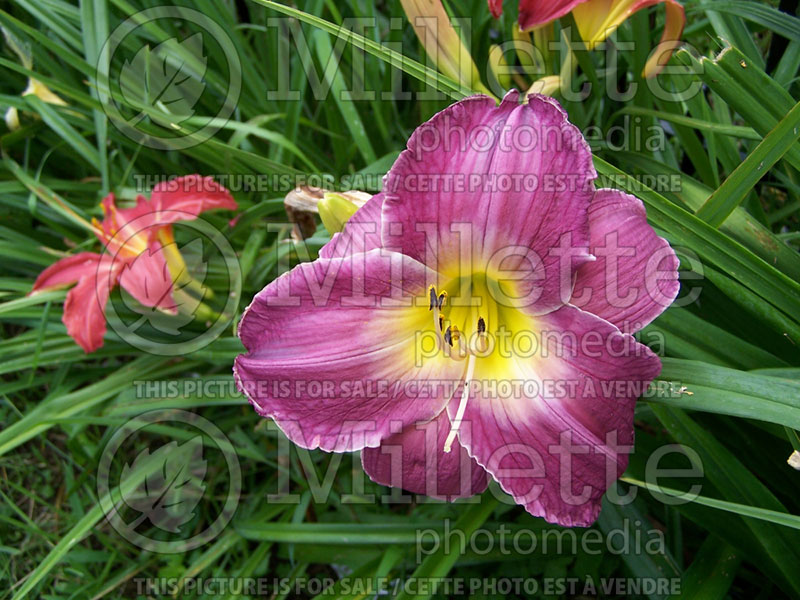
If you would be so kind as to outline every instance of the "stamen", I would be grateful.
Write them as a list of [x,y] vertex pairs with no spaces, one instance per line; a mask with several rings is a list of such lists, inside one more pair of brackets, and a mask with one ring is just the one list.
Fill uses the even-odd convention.
[[477,352],[481,354],[486,352],[488,348],[488,344],[486,332],[486,325],[484,319],[481,317],[478,318],[477,333],[476,346]]
[[452,331],[452,327],[448,326],[444,333],[444,341],[452,347],[453,346]]
[[443,340],[442,332],[444,325],[444,317],[440,311],[443,302],[442,297],[445,293],[439,296],[437,296],[435,287],[432,284],[429,288],[429,310],[432,311],[433,315],[434,330],[436,334],[437,343],[439,350],[444,350],[446,346],[446,342],[452,346],[452,341]]
[[[461,334],[456,325],[452,325],[447,327],[443,335],[442,344],[442,348],[446,357],[462,362],[470,353],[461,340]],[[451,348],[455,347],[455,351]]]
[[439,310],[442,310],[445,301],[447,297],[447,293],[448,292],[444,291],[438,296],[438,306]]
[[445,441],[443,451],[448,454],[452,448],[452,444],[460,427],[469,397],[469,390],[474,371],[476,356],[471,354],[469,357],[467,367],[463,390],[455,419],[451,422],[451,429]]

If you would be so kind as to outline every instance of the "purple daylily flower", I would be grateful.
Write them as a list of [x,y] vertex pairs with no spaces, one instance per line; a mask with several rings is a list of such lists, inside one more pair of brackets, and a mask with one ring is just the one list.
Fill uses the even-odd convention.
[[676,253],[648,226],[641,201],[616,190],[593,190],[596,175],[587,143],[554,99],[534,95],[523,106],[512,91],[499,106],[487,96],[470,97],[449,107],[418,128],[384,180],[384,190],[366,203],[320,252],[320,259],[299,265],[274,281],[257,295],[241,320],[239,334],[248,352],[236,358],[234,377],[258,413],[272,418],[296,445],[336,452],[361,450],[363,467],[374,481],[445,499],[468,496],[485,490],[489,476],[532,514],[565,525],[588,525],[598,517],[603,492],[623,473],[633,441],[633,406],[660,369],[659,358],[630,335],[657,317],[675,298],[678,288]]

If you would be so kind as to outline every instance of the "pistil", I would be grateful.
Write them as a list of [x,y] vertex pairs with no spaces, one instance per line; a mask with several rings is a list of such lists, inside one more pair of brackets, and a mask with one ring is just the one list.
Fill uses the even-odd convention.
[[474,354],[470,354],[468,361],[463,389],[456,416],[451,423],[451,429],[445,441],[443,451],[448,454],[452,449],[452,445],[461,424],[469,397],[469,392],[474,372],[476,357]]

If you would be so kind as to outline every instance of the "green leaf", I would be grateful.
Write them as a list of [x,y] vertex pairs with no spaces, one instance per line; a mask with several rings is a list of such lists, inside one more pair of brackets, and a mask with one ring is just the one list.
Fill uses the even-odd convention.
[[755,185],[780,158],[793,146],[800,136],[800,103],[798,103],[758,145],[729,177],[720,186],[696,212],[698,217],[716,227],[722,224],[739,205]]
[[281,523],[254,521],[234,521],[235,529],[246,539],[265,541],[320,544],[344,544],[363,545],[386,544],[403,544],[412,545],[418,543],[418,534],[420,527],[439,529],[441,524],[437,522],[417,522],[404,525],[390,524],[317,523]]
[[43,121],[91,165],[97,165],[100,159],[97,149],[94,147],[68,123],[66,119],[60,114],[59,110],[69,110],[67,109],[57,109],[52,105],[44,102],[34,95],[27,95],[24,98],[34,111],[40,115]]
[[[434,553],[427,555],[420,565],[416,568],[411,577],[415,579],[436,578],[446,577],[460,556],[460,552],[454,551],[447,552],[447,545],[441,544]],[[497,501],[494,496],[484,495],[479,503],[471,505],[461,516],[453,527],[453,530],[462,532],[465,540],[472,535],[474,531],[484,523],[497,505]],[[433,590],[428,589],[425,593],[411,594],[405,589],[397,596],[398,600],[424,600],[430,598],[433,594]]]
[[314,36],[315,46],[319,62],[324,70],[324,76],[329,86],[329,92],[333,97],[352,136],[355,143],[358,147],[366,164],[370,164],[376,161],[376,155],[354,102],[346,96],[347,87],[338,65],[339,57],[334,53],[328,34],[323,31],[315,31]]
[[[747,517],[793,530],[800,530],[800,516],[790,514],[783,511],[779,511],[733,502],[726,501],[699,495],[693,497],[692,502],[701,505],[732,513],[743,517]],[[678,498],[685,497],[688,492],[649,483],[627,476],[623,476],[619,480],[646,489],[656,494],[661,494]],[[768,547],[774,548],[779,542],[769,542]],[[775,531],[783,531],[780,527]],[[772,555],[774,560],[777,555]]]
[[753,140],[761,140],[763,137],[750,127],[723,124],[711,121],[707,121],[673,113],[634,106],[629,106],[620,110],[617,114],[625,114],[651,117],[706,132]]
[[291,16],[340,38],[392,65],[400,68],[408,74],[457,100],[471,94],[474,90],[464,89],[457,83],[450,78],[411,59],[393,50],[388,49],[376,42],[347,29],[336,25],[318,17],[285,5],[269,0],[252,0],[257,3],[281,13]]
[[145,355],[135,360],[103,379],[78,390],[64,394],[59,394],[38,405],[37,409],[29,412],[20,420],[4,428],[0,433],[0,455],[7,453],[26,441],[48,430],[52,425],[51,418],[76,415],[105,401],[132,385],[132,381],[178,371],[184,367],[179,364],[165,365],[159,357]]
[[[719,228],[760,257],[795,280],[800,280],[800,255],[743,208],[739,206]],[[663,163],[637,153],[627,152],[619,152],[614,155],[622,164],[635,167],[637,172],[646,173],[663,173],[677,178],[679,183],[675,188],[664,192],[667,197],[674,197],[680,205],[696,211],[712,193],[712,189],[682,172]]]
[[685,409],[722,414],[765,421],[800,429],[800,383],[707,364],[703,362],[668,358],[662,358],[662,371],[658,379],[670,384],[665,388],[658,387],[659,392],[655,397],[647,398],[648,402]]
[[[646,539],[650,525],[645,515],[634,504],[618,505],[610,501],[604,496],[602,509],[596,524],[609,540],[614,532],[631,530],[631,535]],[[680,576],[680,571],[674,559],[665,549],[665,553],[637,552],[626,552],[622,554],[622,559],[634,577],[655,580]],[[656,589],[647,596],[652,600],[659,600],[667,598]]]
[[[735,48],[727,47],[713,60],[705,58],[698,61],[687,50],[680,50],[675,53],[676,60],[690,67],[694,73],[698,73],[702,80],[730,106],[743,117],[747,124],[763,136],[767,135],[788,112],[794,107],[795,101],[788,92],[748,58]],[[800,169],[800,147],[795,145],[784,156],[795,168]]]
[[697,553],[691,565],[684,574],[681,589],[681,594],[672,598],[702,598],[706,600],[724,600],[734,580],[741,558],[734,547],[714,535],[710,535],[705,541]]
[[[679,443],[691,448],[697,453],[705,475],[728,501],[742,506],[727,507],[745,517],[745,523],[786,580],[782,587],[789,587],[795,594],[800,592],[800,572],[793,565],[800,564],[800,531],[800,517],[787,514],[785,508],[775,497],[770,490],[742,465],[722,444],[679,409],[651,404],[653,412]],[[710,499],[698,500],[694,500],[710,506],[721,501],[709,503]],[[772,523],[780,523],[783,527]]]
[[91,534],[99,521],[105,516],[103,505],[113,505],[116,494],[128,494],[150,474],[163,466],[154,456],[147,461],[142,463],[132,476],[118,486],[108,492],[107,496],[97,503],[77,521],[75,525],[61,537],[59,541],[27,576],[24,582],[16,591],[13,597],[14,600],[20,600],[28,596],[33,589],[64,559],[72,548],[86,536]]
[[790,14],[760,2],[735,0],[714,0],[713,3],[708,3],[704,6],[686,9],[688,14],[701,11],[710,12],[719,12],[740,17],[761,25],[793,41],[800,41],[800,19]]

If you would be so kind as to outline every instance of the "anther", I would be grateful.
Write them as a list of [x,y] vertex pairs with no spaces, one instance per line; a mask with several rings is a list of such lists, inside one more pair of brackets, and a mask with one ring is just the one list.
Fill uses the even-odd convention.
[[440,311],[442,309],[447,296],[447,292],[443,291],[438,297],[438,307]]
[[453,346],[452,327],[448,326],[446,330],[444,332],[444,341],[452,347]]
[[482,317],[478,317],[477,334],[475,341],[475,349],[478,354],[482,354],[486,352],[488,348],[488,342],[486,332],[486,325],[484,320]]
[[440,307],[435,287],[432,284],[429,288],[429,310],[432,311],[436,307]]

